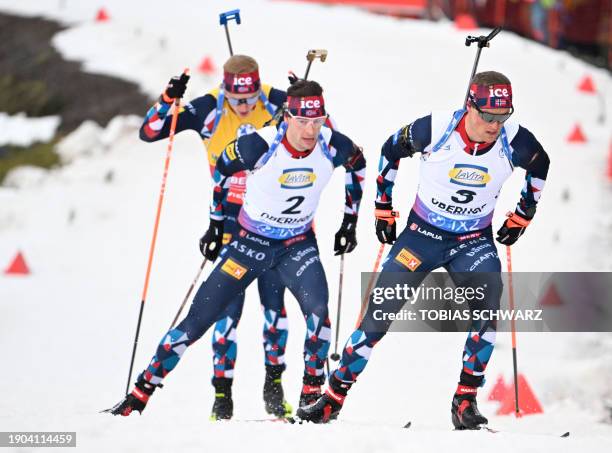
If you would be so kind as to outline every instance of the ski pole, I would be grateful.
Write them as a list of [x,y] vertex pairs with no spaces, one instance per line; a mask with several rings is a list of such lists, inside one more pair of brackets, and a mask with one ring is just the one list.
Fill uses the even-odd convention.
[[[511,335],[513,359],[514,386],[515,394],[515,417],[520,417],[518,386],[517,357],[516,335],[515,322],[513,318],[511,320]],[[511,250],[510,246],[506,246],[507,258],[507,266],[509,290],[509,303],[511,312],[514,312],[514,296],[512,275],[512,271]]]
[[341,254],[339,281],[338,299],[337,308],[336,327],[335,332],[335,336],[334,353],[330,357],[333,361],[337,361],[340,359],[340,355],[338,353],[338,342],[340,323],[341,308],[342,292],[343,284],[344,262],[344,254]]
[[467,91],[465,97],[463,104],[464,108],[467,103],[469,97],[470,85],[471,81],[475,74],[477,69],[481,52],[484,47],[490,47],[490,42],[502,29],[501,27],[497,27],[492,30],[490,34],[486,36],[472,37],[474,36],[467,36],[465,42],[466,46],[470,47],[472,43],[477,43],[478,47],[473,66],[470,78],[469,78]]
[[204,258],[199,268],[197,273],[190,286],[181,304],[177,313],[170,326],[171,330],[175,325],[195,285],[199,279],[202,272],[207,262],[207,258]]
[[228,22],[232,20],[236,21],[237,25],[241,24],[240,12],[239,8],[234,10],[228,11],[220,14],[220,25],[224,25],[228,45],[230,54],[230,56],[233,56],[233,50],[229,33]]
[[311,66],[313,61],[318,58],[321,62],[325,62],[328,54],[328,51],[325,49],[312,49],[308,51],[306,57],[308,62],[304,77],[304,80],[307,80]]
[[[143,314],[144,305],[146,300],[156,241],[161,213],[164,197],[168,172],[173,145],[180,104],[180,99],[175,99],[174,106],[169,134],[169,138],[166,155],[156,213],[152,238],[149,251],[148,260],[139,313],[128,376],[126,388],[126,395],[128,394],[133,368]],[[188,74],[189,70],[187,67],[182,73]]]
[[376,273],[378,269],[382,256],[385,247],[385,243],[381,243],[376,260],[374,266],[373,271],[367,286],[366,292],[362,300],[360,312],[355,326],[356,330],[359,326],[365,314],[367,308],[369,297],[375,282],[376,278]]

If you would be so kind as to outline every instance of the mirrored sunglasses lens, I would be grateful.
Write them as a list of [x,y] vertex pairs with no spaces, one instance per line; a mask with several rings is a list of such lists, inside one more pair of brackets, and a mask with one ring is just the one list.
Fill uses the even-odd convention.
[[485,112],[479,112],[482,119],[487,122],[491,123],[492,122],[505,122],[511,115],[511,113],[505,114],[493,114]]
[[238,106],[241,104],[254,105],[258,100],[258,96],[254,96],[244,99],[234,99],[236,98],[227,97],[229,103],[233,106]]

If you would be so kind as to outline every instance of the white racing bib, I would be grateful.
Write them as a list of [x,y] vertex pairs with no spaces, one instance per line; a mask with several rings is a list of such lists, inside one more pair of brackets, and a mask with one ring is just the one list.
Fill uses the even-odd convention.
[[255,233],[274,239],[287,239],[310,230],[322,191],[328,183],[334,168],[329,156],[328,146],[332,130],[322,128],[317,145],[307,157],[300,159],[293,158],[282,143],[276,143],[280,139],[276,133],[276,128],[272,127],[273,135],[266,128],[257,132],[271,145],[269,152],[261,158],[267,161],[247,177],[247,188],[243,206],[239,216],[239,222],[245,228]]
[[490,150],[484,154],[475,156],[465,152],[463,143],[458,132],[452,131],[444,142],[444,134],[448,133],[450,114],[432,114],[432,142],[425,150],[421,158],[420,174],[416,200],[413,209],[423,220],[436,227],[454,233],[459,233],[480,230],[490,225],[498,196],[503,184],[513,171],[509,158],[511,150],[502,143],[508,143],[518,130],[518,125],[506,124],[503,131],[504,137],[500,136]]

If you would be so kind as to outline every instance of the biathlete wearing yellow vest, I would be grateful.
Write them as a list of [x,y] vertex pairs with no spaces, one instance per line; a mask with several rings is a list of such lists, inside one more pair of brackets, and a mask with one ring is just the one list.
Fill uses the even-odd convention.
[[[262,127],[273,120],[273,116],[286,100],[286,92],[261,83],[258,65],[253,58],[243,55],[233,55],[224,65],[224,78],[222,84],[205,95],[194,99],[182,107],[177,120],[176,133],[191,129],[198,133],[206,147],[211,174],[221,153],[229,143]],[[288,333],[287,319],[284,304],[285,286],[275,271],[263,273],[258,279],[258,287],[265,319],[263,331],[266,373],[264,388],[264,399],[267,412],[280,416],[290,412],[290,407],[285,403],[281,381],[281,375],[285,368],[284,356]],[[212,379],[216,396],[211,419],[227,419],[232,417],[233,405],[231,394],[234,368],[237,354],[236,329],[241,316],[244,300],[244,293],[240,293],[227,307],[222,316],[216,323],[212,338],[214,375]],[[189,76],[183,75],[172,79],[158,101],[148,112],[140,132],[141,140],[152,142],[168,137],[171,123],[169,113],[173,100],[183,96]],[[227,218],[225,225],[224,243],[229,244],[236,229],[235,220],[242,206],[246,183],[246,174],[241,172],[232,176],[224,207]]]
[[[335,254],[349,253],[355,249],[357,216],[362,195],[366,163],[360,148],[347,136],[323,126],[327,117],[321,85],[313,81],[297,80],[288,90],[288,103],[281,125],[267,127],[229,143],[216,164],[209,227],[202,241],[205,253],[220,254],[212,271],[197,291],[187,316],[164,335],[147,367],[138,377],[134,389],[108,412],[126,417],[134,411],[142,412],[154,391],[177,365],[186,350],[209,329],[238,294],[242,294],[248,285],[265,272],[275,269],[299,303],[307,327],[304,343],[304,372],[300,406],[306,405],[320,397],[320,386],[325,381],[324,367],[330,343],[331,325],[328,315],[328,286],[312,224],[324,189],[328,184],[335,168],[345,168],[344,215],[340,228],[334,238]],[[250,171],[244,203],[238,218],[239,229],[230,243],[222,246],[226,215],[223,208],[231,176],[244,171]]]

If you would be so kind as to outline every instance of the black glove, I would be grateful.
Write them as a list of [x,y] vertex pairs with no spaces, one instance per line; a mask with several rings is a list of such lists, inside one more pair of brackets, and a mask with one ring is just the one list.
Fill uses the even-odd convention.
[[199,247],[202,254],[207,260],[215,261],[222,247],[222,243],[224,227],[224,222],[222,221],[211,219],[209,227],[206,233],[202,237],[199,242]]
[[375,222],[376,232],[379,242],[384,243],[393,244],[396,239],[396,227],[395,218],[399,217],[399,213],[393,210],[391,205],[377,202],[375,213],[376,218]]
[[508,212],[507,217],[508,217],[500,229],[498,230],[496,240],[500,243],[508,246],[514,244],[525,231],[531,220],[523,217],[517,213],[512,213]]
[[334,247],[335,256],[352,252],[357,245],[356,234],[357,215],[347,214],[345,213],[341,226],[335,236]]
[[183,97],[186,91],[187,83],[190,78],[188,74],[184,73],[179,76],[172,77],[169,82],[167,86],[163,96],[165,101],[178,99]]

